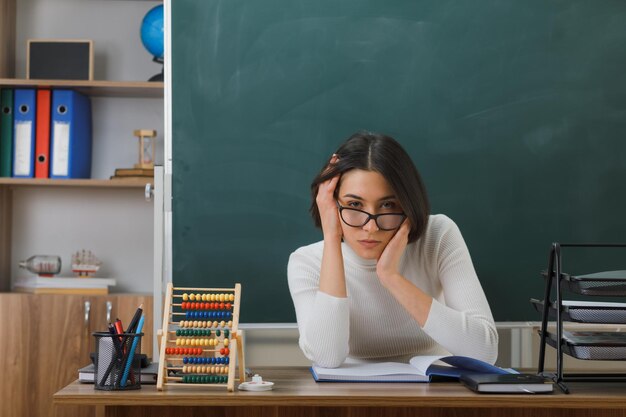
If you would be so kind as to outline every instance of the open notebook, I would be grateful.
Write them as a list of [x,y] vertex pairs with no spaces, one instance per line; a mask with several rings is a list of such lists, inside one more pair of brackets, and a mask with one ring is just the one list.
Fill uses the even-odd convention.
[[311,367],[311,372],[316,382],[429,382],[433,376],[457,378],[466,373],[501,374],[513,374],[518,372],[510,369],[504,369],[476,359],[462,356],[415,356],[407,363],[392,362],[345,364],[337,368],[323,368],[315,365]]

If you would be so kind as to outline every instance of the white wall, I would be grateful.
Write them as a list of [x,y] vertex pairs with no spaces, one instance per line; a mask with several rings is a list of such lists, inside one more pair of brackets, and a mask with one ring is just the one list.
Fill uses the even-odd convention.
[[161,3],[157,1],[75,0],[17,0],[16,62],[16,78],[25,78],[26,58],[26,39],[49,38],[61,38],[90,39],[94,41],[94,79],[126,81],[144,81],[160,71],[160,66],[152,62],[152,58],[141,43],[139,32],[142,19],[148,10]]
[[[17,262],[34,254],[58,254],[66,266],[62,272],[69,273],[67,267],[72,252],[82,248],[92,250],[103,262],[100,276],[110,276],[119,280],[114,292],[152,292],[153,254],[153,205],[144,201],[142,189],[103,190],[44,188],[21,188],[14,192],[12,235],[12,280],[27,273],[18,269]],[[160,71],[161,66],[152,62],[152,58],[142,45],[139,33],[141,21],[146,12],[160,2],[148,1],[79,0],[17,0],[16,62],[16,78],[25,78],[27,39],[58,38],[90,39],[94,40],[94,76],[95,80],[144,81]],[[116,168],[131,167],[136,162],[138,145],[133,133],[134,129],[156,129],[158,134],[156,162],[163,163],[163,99],[134,99],[93,97],[92,101],[93,115],[93,145],[92,178],[109,178]]]
[[[104,262],[97,276],[117,278],[116,292],[152,293],[152,256],[153,244],[152,203],[145,201],[142,189],[91,189],[37,188],[18,188],[14,190],[14,206],[20,208],[13,212],[13,229],[12,266],[33,254],[55,254],[62,257],[62,276],[72,276],[70,267],[71,253],[81,249],[90,249]],[[32,275],[25,270],[14,268],[14,277]]]
[[[251,325],[243,323],[239,326],[245,331],[245,340],[246,366],[254,371],[256,367],[277,366],[307,366],[311,363],[305,358],[298,346],[298,332],[295,325],[279,325],[272,327],[261,325]],[[540,327],[540,322],[502,322],[497,324],[500,341],[499,346],[497,364],[502,367],[512,367],[518,369],[525,369],[532,372],[537,369],[539,353],[539,345],[540,341],[537,331]],[[626,372],[626,361],[602,361],[580,360],[564,355],[564,369],[565,373],[580,372]],[[556,350],[548,346],[546,350],[545,363],[545,370],[553,372],[556,368]],[[591,327],[595,330],[618,331],[625,331],[624,326],[614,325],[597,325]],[[574,323],[569,323],[567,328],[573,331],[590,330],[589,325],[582,325]]]
[[[302,353],[298,345],[299,335],[296,324],[253,324],[243,323],[239,325],[244,332],[246,366],[250,368],[273,366],[307,366],[311,363]],[[497,365],[504,367],[527,368],[535,368],[537,364],[536,358],[538,349],[533,349],[533,345],[529,344],[531,340],[530,336],[535,326],[531,323],[499,323],[498,328],[500,339]],[[513,334],[519,331],[521,332],[522,337]]]

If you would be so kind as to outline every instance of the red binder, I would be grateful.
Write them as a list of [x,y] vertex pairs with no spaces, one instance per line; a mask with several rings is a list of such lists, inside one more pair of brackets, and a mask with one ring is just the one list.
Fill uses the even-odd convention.
[[36,117],[35,157],[35,178],[49,178],[50,131],[51,99],[51,90],[39,89],[37,92]]

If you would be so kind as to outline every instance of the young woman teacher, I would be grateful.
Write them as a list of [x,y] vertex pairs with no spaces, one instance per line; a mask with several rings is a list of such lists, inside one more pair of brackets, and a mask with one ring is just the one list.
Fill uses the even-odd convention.
[[300,336],[299,344],[305,356],[319,366],[336,368],[348,358],[359,360],[407,360],[414,355],[463,355],[494,363],[497,355],[498,336],[489,306],[475,271],[466,245],[456,224],[443,214],[431,215],[425,188],[418,172],[407,153],[393,138],[380,134],[360,132],[353,135],[336,151],[312,183],[313,201],[311,211],[315,224],[323,230],[323,241],[299,248],[289,257],[288,281],[296,312]]

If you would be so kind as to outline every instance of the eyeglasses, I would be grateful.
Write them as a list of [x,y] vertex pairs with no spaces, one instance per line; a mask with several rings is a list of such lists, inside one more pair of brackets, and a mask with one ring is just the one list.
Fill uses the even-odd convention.
[[378,229],[385,231],[390,231],[399,228],[406,217],[406,215],[402,213],[389,213],[373,214],[357,209],[342,206],[337,202],[340,216],[343,222],[349,226],[354,227],[364,227],[371,219],[375,220]]

